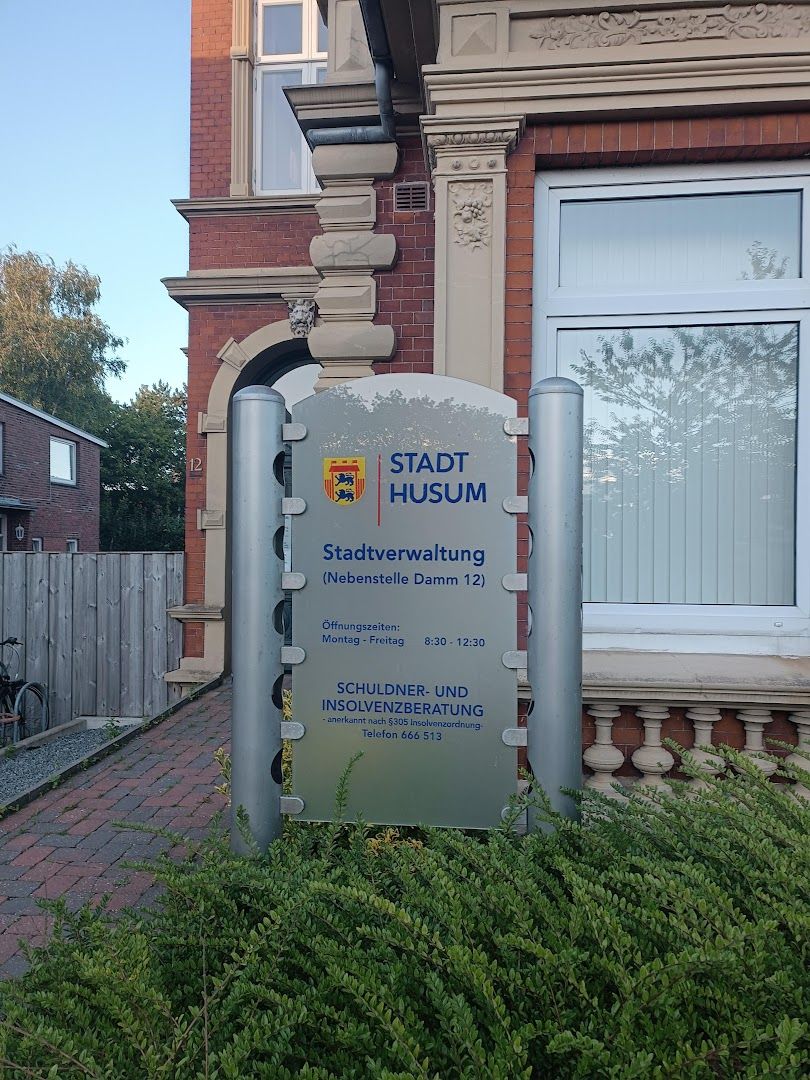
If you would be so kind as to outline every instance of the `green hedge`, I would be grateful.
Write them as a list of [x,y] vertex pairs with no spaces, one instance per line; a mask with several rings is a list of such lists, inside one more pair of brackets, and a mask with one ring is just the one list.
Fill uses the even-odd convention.
[[698,797],[679,794],[650,802],[634,796],[626,806],[588,796],[584,826],[561,823],[554,834],[518,838],[504,830],[486,836],[296,825],[261,859],[234,859],[222,841],[205,845],[181,865],[160,862],[166,898],[153,914],[109,918],[88,912],[58,916],[61,939],[34,953],[31,972],[3,988],[0,1057],[2,1077],[210,1078],[495,1078],[807,1077],[810,1065],[810,803],[761,778],[756,767],[726,751],[727,773]]

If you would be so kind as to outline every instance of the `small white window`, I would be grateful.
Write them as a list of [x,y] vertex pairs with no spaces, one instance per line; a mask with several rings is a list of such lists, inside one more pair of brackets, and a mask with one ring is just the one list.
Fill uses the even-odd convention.
[[74,553],[78,552],[79,548],[79,543],[78,539],[74,538],[69,538],[66,542],[66,549],[68,553]]
[[32,552],[42,552],[43,548],[43,539],[40,537],[33,537],[32,540]]
[[255,89],[255,167],[254,188],[257,194],[276,194],[314,192],[319,189],[311,167],[311,155],[284,93],[284,88],[319,83],[325,78],[326,30],[314,0],[265,0],[259,8]]
[[76,442],[55,438],[50,438],[50,478],[53,483],[72,485],[76,485]]
[[0,476],[4,471],[4,424],[0,423]]

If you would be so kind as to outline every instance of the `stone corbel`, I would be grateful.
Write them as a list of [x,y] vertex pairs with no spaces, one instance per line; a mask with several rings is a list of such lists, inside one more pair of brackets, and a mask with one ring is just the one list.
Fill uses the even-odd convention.
[[423,137],[435,187],[436,251],[435,281],[434,366],[436,373],[473,381],[503,391],[504,350],[506,211],[506,158],[523,131],[523,117],[511,116],[488,119],[454,119],[422,118]]

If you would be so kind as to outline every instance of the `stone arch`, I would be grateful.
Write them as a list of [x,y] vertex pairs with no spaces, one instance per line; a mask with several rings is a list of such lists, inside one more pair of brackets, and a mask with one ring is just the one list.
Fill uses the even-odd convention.
[[206,672],[214,674],[225,670],[229,660],[227,622],[228,594],[227,569],[228,564],[229,422],[230,403],[233,395],[240,388],[251,383],[272,381],[296,367],[313,362],[304,337],[294,335],[289,320],[284,319],[261,327],[239,342],[231,337],[217,354],[222,363],[210,387],[206,412],[199,415],[199,430],[206,435],[206,507],[198,512],[198,527],[204,531],[204,657],[202,664]]

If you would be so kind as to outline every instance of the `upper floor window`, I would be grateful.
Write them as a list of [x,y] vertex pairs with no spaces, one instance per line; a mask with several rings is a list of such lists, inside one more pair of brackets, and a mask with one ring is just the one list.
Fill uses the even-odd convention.
[[255,129],[255,166],[254,189],[257,194],[313,192],[319,189],[311,167],[310,152],[284,94],[284,87],[313,84],[323,81],[326,69],[326,29],[314,0],[264,0],[259,5],[257,23]]
[[0,475],[4,473],[4,424],[0,422]]
[[76,442],[55,438],[50,438],[50,478],[53,483],[72,485],[76,485]]

